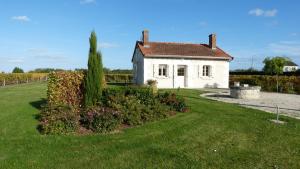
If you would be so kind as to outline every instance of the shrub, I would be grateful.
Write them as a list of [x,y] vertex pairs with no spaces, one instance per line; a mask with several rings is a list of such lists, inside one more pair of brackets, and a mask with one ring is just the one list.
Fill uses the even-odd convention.
[[188,110],[187,106],[183,97],[179,96],[174,93],[168,92],[164,92],[166,93],[159,94],[158,97],[160,99],[161,103],[163,103],[169,106],[174,110],[180,112],[186,112]]
[[39,128],[42,133],[47,134],[65,134],[75,132],[79,127],[79,121],[80,117],[78,111],[77,111],[73,108],[72,107],[59,105],[60,106],[47,106],[42,108],[40,119],[40,123]]
[[119,110],[122,114],[123,123],[131,126],[143,124],[143,123],[160,119],[167,117],[170,111],[170,109],[161,103],[156,96],[154,96],[149,88],[128,87],[126,88],[118,88],[106,89],[103,95],[106,99],[102,102],[107,106]]
[[120,124],[121,120],[121,116],[120,112],[114,109],[106,107],[94,106],[96,107],[91,107],[86,110],[82,116],[81,122],[86,128],[91,130],[95,132],[101,133],[105,133],[110,132],[116,129]]
[[54,72],[49,74],[48,87],[47,93],[48,97],[48,103],[51,105],[68,105],[73,107],[78,108],[82,107],[83,101],[83,84],[84,74],[81,72],[74,72],[70,71],[68,72]]
[[141,104],[149,105],[153,105],[154,104],[154,100],[156,99],[154,94],[151,88],[147,87],[143,87],[133,86],[131,87],[126,87],[125,90],[125,96],[127,96],[131,95],[136,96],[139,101],[140,99]]

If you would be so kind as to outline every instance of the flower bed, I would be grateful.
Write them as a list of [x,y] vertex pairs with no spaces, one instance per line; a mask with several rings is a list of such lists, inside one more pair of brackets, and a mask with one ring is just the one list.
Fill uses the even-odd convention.
[[107,133],[121,129],[122,126],[134,126],[141,125],[145,123],[166,118],[179,112],[187,112],[187,106],[184,99],[174,93],[168,92],[159,93],[153,92],[153,87],[140,87],[136,86],[118,87],[108,87],[103,90],[101,102],[99,102],[96,106],[88,107],[80,106],[83,101],[82,91],[84,90],[84,86],[82,85],[84,77],[82,73],[78,72],[66,72],[62,73],[54,73],[49,76],[48,93],[48,104],[41,110],[40,127],[40,131],[45,134],[59,134],[78,133],[78,131],[83,129],[95,133]]

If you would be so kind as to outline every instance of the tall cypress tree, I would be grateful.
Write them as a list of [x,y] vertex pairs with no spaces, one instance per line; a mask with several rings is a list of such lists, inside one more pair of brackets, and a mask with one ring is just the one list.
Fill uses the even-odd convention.
[[85,95],[84,93],[85,106],[87,107],[95,105],[98,102],[100,102],[102,96],[103,82],[103,73],[102,56],[100,52],[97,52],[97,39],[96,34],[94,31],[91,33],[90,40],[90,46],[88,64],[88,70],[86,75],[85,84]]

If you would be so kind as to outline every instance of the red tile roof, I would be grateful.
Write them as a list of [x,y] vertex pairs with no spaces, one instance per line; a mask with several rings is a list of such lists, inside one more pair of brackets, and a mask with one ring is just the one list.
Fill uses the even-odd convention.
[[221,49],[217,47],[217,49],[216,50],[212,50],[207,44],[196,44],[180,43],[158,42],[149,42],[149,47],[147,47],[143,46],[143,42],[139,41],[138,40],[136,44],[136,48],[138,47],[141,51],[145,58],[146,57],[161,57],[182,58],[197,58],[218,59],[231,60],[234,58],[228,54]]

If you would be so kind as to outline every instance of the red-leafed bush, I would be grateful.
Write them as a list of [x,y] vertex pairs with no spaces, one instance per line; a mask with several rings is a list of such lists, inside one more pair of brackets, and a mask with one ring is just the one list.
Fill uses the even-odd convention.
[[88,129],[89,129],[95,132],[103,133],[110,132],[116,129],[121,123],[121,112],[117,110],[111,108],[98,106],[94,106],[96,107],[91,107],[86,110],[82,115],[82,117],[81,121],[84,126]]
[[188,111],[188,107],[187,106],[184,98],[171,92],[166,92],[164,93],[160,93],[158,96],[159,99],[161,103],[165,104],[169,106],[174,110],[180,112],[184,112]]
[[47,92],[48,98],[48,104],[53,105],[68,105],[76,108],[80,108],[82,106],[83,102],[83,90],[84,73],[82,72],[73,72],[70,71],[66,72],[54,72],[49,74],[48,83],[48,88]]
[[80,124],[79,123],[80,117],[79,112],[75,109],[69,106],[55,105],[48,105],[44,107],[43,107],[41,111],[40,118],[40,123],[39,128],[42,133],[47,134],[65,134],[72,133],[76,132],[79,128]]

